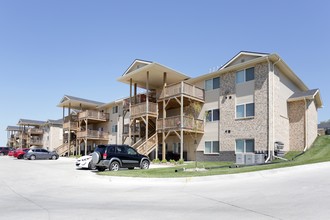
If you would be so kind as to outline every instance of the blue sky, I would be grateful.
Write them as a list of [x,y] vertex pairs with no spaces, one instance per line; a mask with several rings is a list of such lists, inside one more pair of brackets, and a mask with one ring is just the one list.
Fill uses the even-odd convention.
[[6,144],[7,134],[5,130],[8,125],[16,125],[20,118],[39,120],[56,119],[62,118],[62,109],[56,106],[65,94],[102,102],[108,102],[129,95],[129,87],[116,80],[136,58],[158,62],[192,77],[207,73],[209,69],[224,64],[241,50],[274,53],[278,53],[291,68],[307,85],[310,89],[320,88],[324,106],[319,112],[319,122],[330,119],[329,101],[330,87],[328,63],[330,59],[330,1],[289,1],[283,0],[273,1],[251,0],[232,1],[212,0],[199,1],[177,0],[156,1],[152,0],[128,1],[96,0],[0,0],[0,98],[1,102],[0,127],[0,146]]

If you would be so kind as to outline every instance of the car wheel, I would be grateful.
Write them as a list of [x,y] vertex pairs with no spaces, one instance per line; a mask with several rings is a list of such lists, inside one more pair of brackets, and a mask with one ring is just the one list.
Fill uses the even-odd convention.
[[51,159],[54,160],[58,159],[57,158],[57,156],[56,155],[52,155]]
[[106,170],[105,169],[104,167],[103,167],[97,167],[97,170],[101,172]]
[[109,169],[111,171],[118,171],[120,167],[120,165],[118,161],[115,161],[111,162]]
[[35,155],[31,155],[30,158],[31,160],[35,160],[36,158],[36,156]]
[[91,160],[88,164],[88,169],[91,170],[92,170],[92,164]]
[[16,158],[18,159],[22,159],[23,157],[23,155],[20,155]]
[[149,167],[149,161],[145,160],[143,160],[141,164],[141,169],[148,169]]

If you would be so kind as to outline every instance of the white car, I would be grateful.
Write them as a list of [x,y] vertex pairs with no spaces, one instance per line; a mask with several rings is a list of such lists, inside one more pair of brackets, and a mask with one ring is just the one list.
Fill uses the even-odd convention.
[[79,168],[94,169],[95,169],[95,167],[92,162],[92,154],[88,154],[90,155],[86,155],[81,157],[76,160],[76,167]]

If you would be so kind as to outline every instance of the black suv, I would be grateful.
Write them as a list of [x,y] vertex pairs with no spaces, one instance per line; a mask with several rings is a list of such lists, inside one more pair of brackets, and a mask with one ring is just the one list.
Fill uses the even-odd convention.
[[150,160],[147,156],[139,154],[135,149],[127,145],[98,145],[95,150],[92,154],[92,162],[95,166],[98,171],[103,171],[108,168],[111,171],[118,171],[121,167],[123,168],[134,169],[134,167],[139,167],[142,169],[148,169],[150,164]]
[[8,155],[8,153],[11,149],[8,147],[0,147],[0,156]]

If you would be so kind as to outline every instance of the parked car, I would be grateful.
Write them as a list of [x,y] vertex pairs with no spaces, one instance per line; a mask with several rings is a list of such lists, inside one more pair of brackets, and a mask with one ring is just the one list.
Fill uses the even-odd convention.
[[8,154],[11,149],[8,147],[0,147],[0,156],[8,155]]
[[18,159],[23,159],[25,153],[29,151],[31,149],[27,148],[22,148],[24,149],[16,149],[13,154],[13,156],[17,158]]
[[88,154],[90,155],[86,155],[81,157],[76,160],[76,167],[81,168],[91,169],[95,169],[95,165],[92,162],[92,154]]
[[8,156],[13,156],[15,151],[15,149],[11,149],[8,153]]
[[127,145],[98,145],[95,150],[92,154],[92,162],[95,166],[98,171],[103,171],[108,168],[111,171],[117,171],[121,168],[125,168],[134,169],[134,167],[139,167],[142,169],[148,169],[150,164],[150,160],[147,156],[139,154],[135,149]]
[[24,154],[24,159],[28,159],[32,160],[39,159],[50,159],[55,160],[59,158],[59,155],[55,152],[51,152],[45,149],[39,148],[32,148],[34,149],[30,149],[27,153]]

